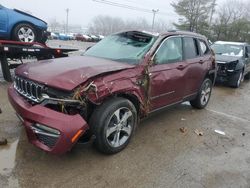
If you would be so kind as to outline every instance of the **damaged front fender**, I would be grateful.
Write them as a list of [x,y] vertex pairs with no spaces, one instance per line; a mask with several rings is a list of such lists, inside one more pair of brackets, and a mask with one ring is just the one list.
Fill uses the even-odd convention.
[[87,100],[96,105],[102,104],[104,100],[113,96],[122,96],[126,98],[132,97],[138,101],[139,109],[141,114],[146,114],[148,111],[148,92],[149,86],[148,88],[149,83],[148,76],[144,75],[145,71],[145,67],[141,66],[139,68],[126,70],[115,73],[111,75],[102,76],[94,79],[94,81],[90,81],[90,83],[84,86],[77,88],[74,95],[74,99],[82,99]]

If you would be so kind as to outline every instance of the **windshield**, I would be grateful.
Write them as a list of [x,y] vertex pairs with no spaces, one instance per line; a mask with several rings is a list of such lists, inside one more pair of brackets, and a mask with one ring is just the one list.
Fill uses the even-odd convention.
[[215,51],[216,54],[230,56],[243,56],[243,46],[230,44],[213,44],[212,46],[211,44],[211,48]]
[[105,38],[85,52],[83,55],[88,56],[92,56],[102,58],[104,58],[116,61],[123,62],[131,64],[138,64],[140,61],[151,47],[156,39],[155,37],[139,32],[125,32],[123,33],[117,34],[109,36]]

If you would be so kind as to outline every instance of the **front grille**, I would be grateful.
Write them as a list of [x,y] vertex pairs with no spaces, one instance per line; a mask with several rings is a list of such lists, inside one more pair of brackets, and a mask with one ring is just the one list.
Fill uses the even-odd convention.
[[218,62],[217,66],[218,64],[218,71],[216,71],[220,74],[226,73],[227,68],[226,65],[227,64],[219,64]]
[[21,78],[16,76],[14,82],[14,87],[18,93],[19,93],[25,97],[35,102],[41,102],[41,98],[43,86],[40,85],[32,81]]
[[233,72],[235,69],[238,61],[234,61],[232,62],[227,62],[229,63],[221,62],[217,62],[218,70],[217,69],[218,74],[227,74],[227,72]]
[[55,145],[58,139],[57,137],[53,137],[45,135],[40,134],[36,134],[37,139],[42,143],[50,148],[53,148]]

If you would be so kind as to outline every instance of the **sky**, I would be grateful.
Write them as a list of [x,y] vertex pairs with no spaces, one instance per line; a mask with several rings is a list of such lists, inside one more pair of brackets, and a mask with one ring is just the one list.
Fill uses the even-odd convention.
[[[0,0],[0,3],[4,6],[10,8],[14,8],[27,11],[49,23],[51,20],[55,19],[61,23],[66,23],[66,9],[69,8],[69,25],[80,25],[86,28],[88,25],[95,16],[102,15],[106,15],[123,18],[124,19],[133,19],[144,18],[151,23],[153,18],[153,13],[149,13],[138,11],[117,7],[95,2],[91,0],[41,0]],[[173,0],[109,0],[113,2],[125,4],[130,6],[142,8],[150,10],[155,9],[155,10],[159,9],[159,14],[156,14],[156,20],[166,20],[167,23],[172,23],[178,21],[178,15],[174,11],[170,4]],[[218,5],[227,0],[217,0]]]

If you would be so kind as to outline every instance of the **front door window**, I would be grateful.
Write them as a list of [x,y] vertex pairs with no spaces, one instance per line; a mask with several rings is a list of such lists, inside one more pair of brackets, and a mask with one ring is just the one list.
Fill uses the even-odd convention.
[[156,64],[164,64],[178,62],[183,60],[182,53],[182,42],[181,38],[173,37],[175,38],[170,38],[164,42],[163,43],[157,52],[154,58],[155,65]]

